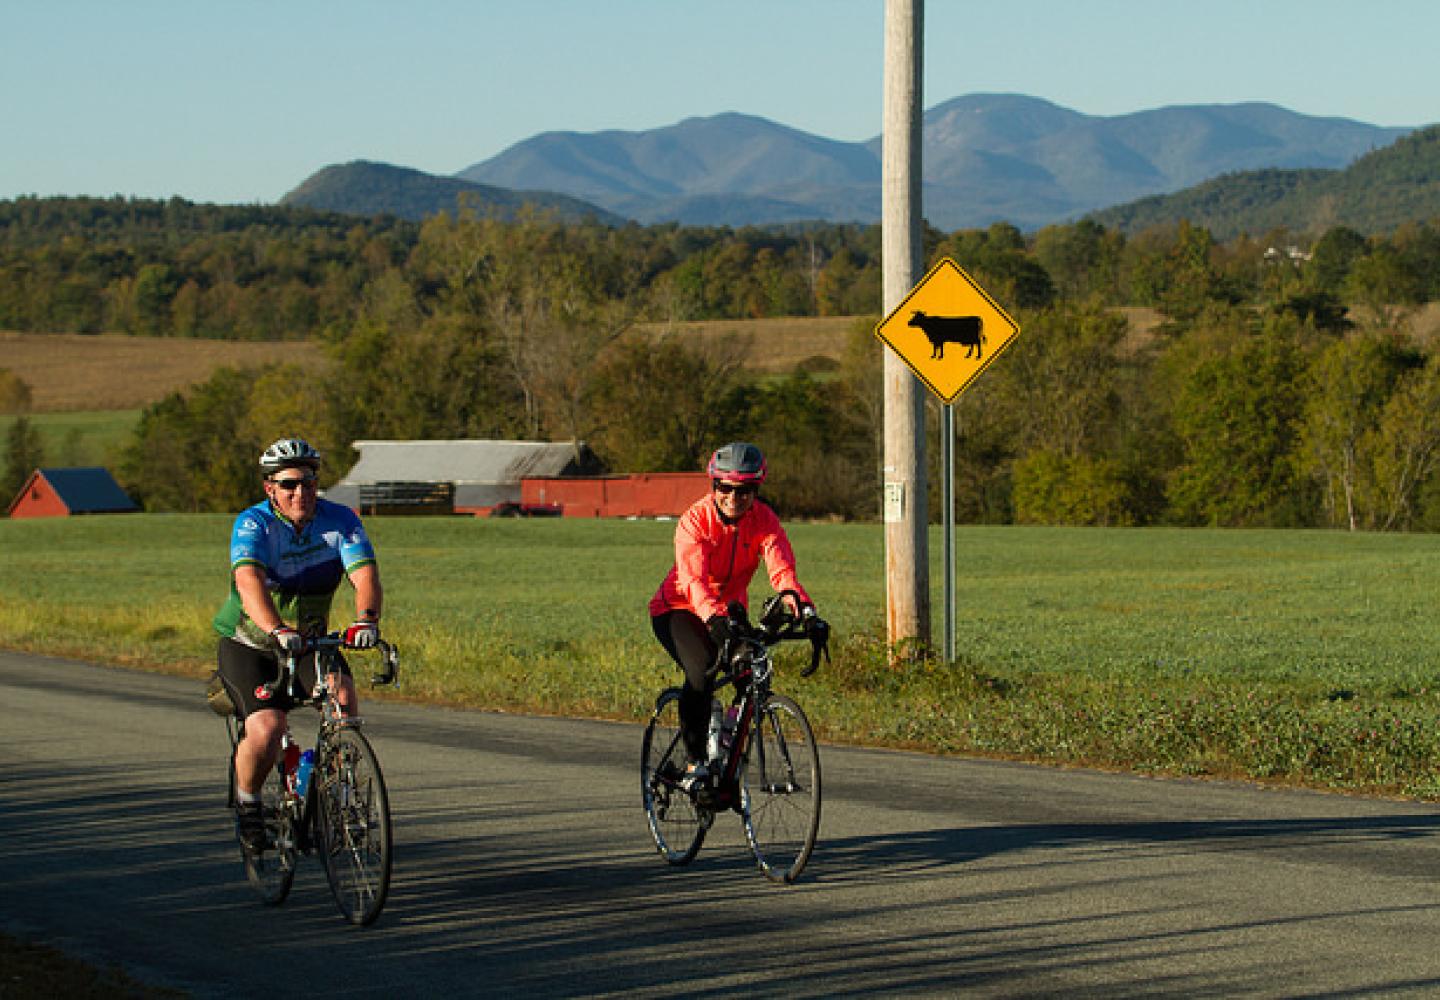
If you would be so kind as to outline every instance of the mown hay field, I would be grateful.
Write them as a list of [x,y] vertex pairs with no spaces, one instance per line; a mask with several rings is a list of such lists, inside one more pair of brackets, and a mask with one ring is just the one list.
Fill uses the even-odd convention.
[[[320,344],[313,342],[248,342],[127,336],[118,334],[83,335],[0,332],[0,365],[21,377],[32,388],[32,414],[64,412],[136,410],[209,378],[218,366],[258,366],[274,363],[295,363],[316,371],[326,364]],[[746,365],[759,372],[783,372],[814,357],[840,358],[854,318],[827,317],[684,323],[672,328],[646,323],[638,333],[652,337],[667,334],[707,341],[735,339],[749,346]]]
[[40,334],[0,332],[0,366],[14,372],[31,387],[33,413],[138,409],[205,379],[220,366],[256,366],[278,362],[290,362],[317,368],[322,362],[318,344],[305,342],[265,343],[110,335]]

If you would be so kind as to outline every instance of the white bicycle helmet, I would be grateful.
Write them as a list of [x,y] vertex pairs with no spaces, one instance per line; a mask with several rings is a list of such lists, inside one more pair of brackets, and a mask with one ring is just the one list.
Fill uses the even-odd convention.
[[298,438],[283,438],[272,443],[262,454],[259,460],[259,466],[267,474],[291,467],[304,467],[314,470],[318,469],[321,459],[320,454],[305,440]]

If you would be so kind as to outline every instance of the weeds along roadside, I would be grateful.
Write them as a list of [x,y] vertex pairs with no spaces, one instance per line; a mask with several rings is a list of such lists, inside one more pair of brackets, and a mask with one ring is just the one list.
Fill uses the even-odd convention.
[[[803,578],[836,626],[835,660],[807,681],[797,677],[806,649],[783,649],[780,688],[799,698],[825,740],[1182,775],[1207,775],[1425,798],[1440,796],[1433,763],[1440,758],[1440,707],[1426,650],[1436,648],[1425,598],[1440,582],[1440,549],[1428,536],[1356,536],[1318,532],[1222,532],[1139,529],[962,529],[958,663],[891,663],[874,618],[883,604],[881,528],[864,525],[794,525]],[[386,634],[403,649],[405,699],[480,708],[641,721],[659,688],[679,679],[651,638],[643,604],[668,564],[671,525],[651,522],[552,522],[378,519],[372,524],[387,585]],[[145,516],[0,523],[0,646],[177,673],[199,679],[210,670],[214,642],[208,621],[224,592],[228,516]]]

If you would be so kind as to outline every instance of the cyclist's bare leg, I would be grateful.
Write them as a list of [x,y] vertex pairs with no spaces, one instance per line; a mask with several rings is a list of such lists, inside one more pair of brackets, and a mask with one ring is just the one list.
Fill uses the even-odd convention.
[[341,674],[332,674],[326,678],[328,689],[335,693],[344,717],[351,718],[358,716],[358,697],[355,685],[352,677]]
[[236,784],[239,791],[246,794],[258,796],[265,779],[278,758],[281,738],[285,730],[286,713],[277,709],[264,709],[250,714],[246,717],[244,725],[244,737],[236,747],[235,758]]

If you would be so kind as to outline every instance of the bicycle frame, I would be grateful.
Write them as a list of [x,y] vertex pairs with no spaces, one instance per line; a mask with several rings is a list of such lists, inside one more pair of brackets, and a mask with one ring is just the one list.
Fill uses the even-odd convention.
[[[327,681],[331,676],[339,678],[340,651],[346,647],[337,632],[307,639],[305,645],[316,653],[316,684],[307,696],[297,698],[291,710],[307,706],[319,708],[321,715],[321,725],[311,750],[318,751],[327,728],[339,725],[360,726],[363,720],[358,717],[346,717],[341,713],[337,694]],[[275,679],[262,686],[272,695],[283,690],[294,696],[298,685],[298,664],[303,653],[289,652],[281,662],[281,670]],[[371,677],[371,686],[390,685],[398,686],[398,650],[391,644],[380,639],[374,648],[382,657],[385,672]],[[243,721],[232,714],[225,718],[233,752],[243,735]],[[287,711],[285,737],[291,738],[288,715]],[[274,766],[282,767],[283,755]]]
[[758,710],[770,693],[774,670],[768,647],[759,639],[746,637],[735,641],[746,645],[734,653],[729,664],[716,676],[713,689],[719,691],[730,685],[736,690],[730,704],[738,708],[735,729],[728,750],[724,753],[721,771],[715,783],[713,809],[733,808],[736,804],[739,771],[745,759]]
[[751,626],[737,607],[730,614],[738,623],[737,634],[720,649],[710,687],[712,693],[731,687],[735,725],[729,745],[710,761],[709,776],[701,782],[687,776],[684,724],[678,713],[683,690],[672,686],[661,692],[641,743],[641,792],[650,832],[660,853],[672,865],[686,865],[696,857],[718,812],[729,808],[740,815],[748,844],[761,871],[773,882],[793,883],[807,863],[818,833],[821,793],[819,755],[812,727],[796,701],[772,690],[776,668],[770,649],[786,639],[810,639],[814,653],[811,666],[800,674],[811,674],[827,649],[828,625],[811,615],[796,619],[785,610],[783,595],[769,600],[758,627]]
[[[378,916],[388,891],[390,866],[390,825],[387,796],[375,752],[359,729],[361,718],[343,714],[339,699],[340,650],[346,647],[337,633],[306,640],[306,648],[316,653],[316,681],[310,693],[294,698],[294,707],[308,705],[320,708],[320,722],[312,749],[314,764],[304,791],[296,789],[295,774],[287,767],[283,751],[267,784],[278,783],[270,798],[273,820],[267,820],[269,845],[261,852],[243,851],[248,878],[268,905],[282,904],[288,894],[299,855],[318,851],[341,913],[352,923],[368,924]],[[297,695],[299,652],[286,655],[276,679],[265,685],[266,690]],[[384,663],[384,672],[371,678],[374,684],[395,683],[398,672],[398,653],[392,645],[380,641],[375,648]],[[244,722],[231,716],[226,720],[232,748],[231,801],[234,805],[234,754],[244,734]],[[291,736],[288,709],[280,745],[304,746]]]

